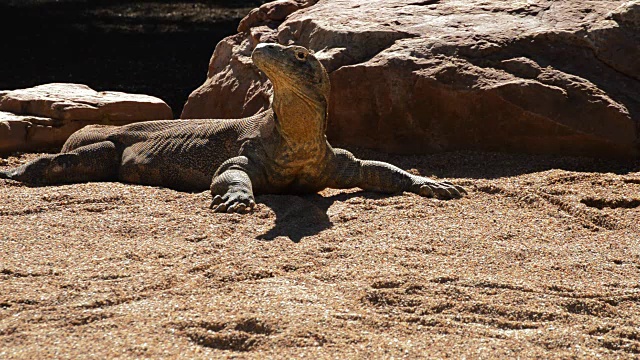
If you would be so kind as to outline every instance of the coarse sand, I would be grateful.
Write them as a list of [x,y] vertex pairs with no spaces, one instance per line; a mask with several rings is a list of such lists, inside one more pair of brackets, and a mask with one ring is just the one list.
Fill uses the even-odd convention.
[[[520,358],[636,358],[640,356],[640,162],[466,152],[426,156],[393,156],[356,149],[356,155],[388,161],[415,173],[451,181],[468,189],[469,195],[459,200],[441,201],[410,194],[385,195],[357,190],[325,190],[319,194],[303,196],[259,195],[257,208],[251,215],[217,214],[208,209],[211,195],[118,183],[94,183],[32,188],[13,181],[0,180],[0,359],[89,358],[305,358],[417,358],[421,357]],[[0,159],[0,168],[13,167],[36,157],[34,153]]]

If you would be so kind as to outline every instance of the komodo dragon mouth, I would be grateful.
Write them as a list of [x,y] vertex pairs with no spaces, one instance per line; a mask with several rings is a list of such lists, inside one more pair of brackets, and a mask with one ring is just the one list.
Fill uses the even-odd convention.
[[357,187],[367,190],[387,193],[412,192],[422,196],[448,199],[460,197],[467,192],[461,187],[448,182],[439,182],[409,173],[393,165],[383,162],[357,159],[348,151],[332,147],[327,141],[325,135],[329,111],[330,79],[324,67],[310,51],[300,46],[285,46],[277,44],[258,44],[252,54],[253,63],[266,75],[274,86],[271,108],[248,118],[225,120],[208,119],[188,120],[149,121],[120,126],[88,126],[76,132],[67,140],[59,154],[46,155],[14,169],[0,171],[0,179],[9,179],[36,185],[48,185],[97,181],[113,181],[166,187],[186,191],[202,191],[210,188],[213,199],[210,207],[216,212],[248,213],[255,207],[255,194],[312,193],[328,187],[341,189]]

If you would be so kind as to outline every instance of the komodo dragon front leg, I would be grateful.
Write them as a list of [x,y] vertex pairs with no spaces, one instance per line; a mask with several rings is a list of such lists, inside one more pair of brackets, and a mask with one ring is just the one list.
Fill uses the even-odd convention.
[[329,164],[329,168],[327,172],[328,180],[328,187],[341,189],[346,188],[358,187],[365,190],[389,193],[394,193],[406,191],[418,194],[427,197],[436,197],[442,199],[458,198],[467,193],[463,188],[448,182],[439,182],[423,177],[411,174],[393,165],[383,162],[356,159],[349,151],[341,149],[333,149],[335,156]]
[[253,191],[254,187],[261,188],[264,183],[264,177],[259,170],[259,167],[245,156],[238,156],[228,160],[221,165],[216,172],[213,177],[210,190],[213,198],[210,208],[216,212],[241,213],[246,213],[252,210],[255,206],[255,199]]

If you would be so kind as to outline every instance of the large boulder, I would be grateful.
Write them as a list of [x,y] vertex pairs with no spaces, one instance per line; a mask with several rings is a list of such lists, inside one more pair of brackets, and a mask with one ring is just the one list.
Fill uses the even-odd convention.
[[635,156],[639,155],[640,100],[640,1],[520,1],[474,0],[469,1],[437,0],[418,1],[390,0],[279,0],[256,9],[241,22],[238,34],[221,41],[214,50],[206,82],[191,94],[183,110],[182,118],[230,118],[247,116],[267,107],[271,88],[266,79],[251,63],[250,54],[257,43],[275,41],[284,44],[299,44],[314,50],[330,73],[332,84],[328,138],[336,144],[361,146],[402,153],[421,153],[462,149],[599,156]]
[[169,106],[161,100],[152,96],[114,92],[97,92],[85,85],[56,83],[43,85],[27,89],[0,92],[0,155],[16,151],[42,151],[59,149],[69,136],[86,125],[95,124],[122,125],[134,122],[172,118],[172,112]]

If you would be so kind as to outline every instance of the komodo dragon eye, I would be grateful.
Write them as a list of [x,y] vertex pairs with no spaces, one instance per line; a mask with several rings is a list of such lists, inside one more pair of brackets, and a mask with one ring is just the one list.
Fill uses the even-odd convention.
[[305,60],[307,56],[307,53],[302,51],[297,51],[295,55],[298,60]]

